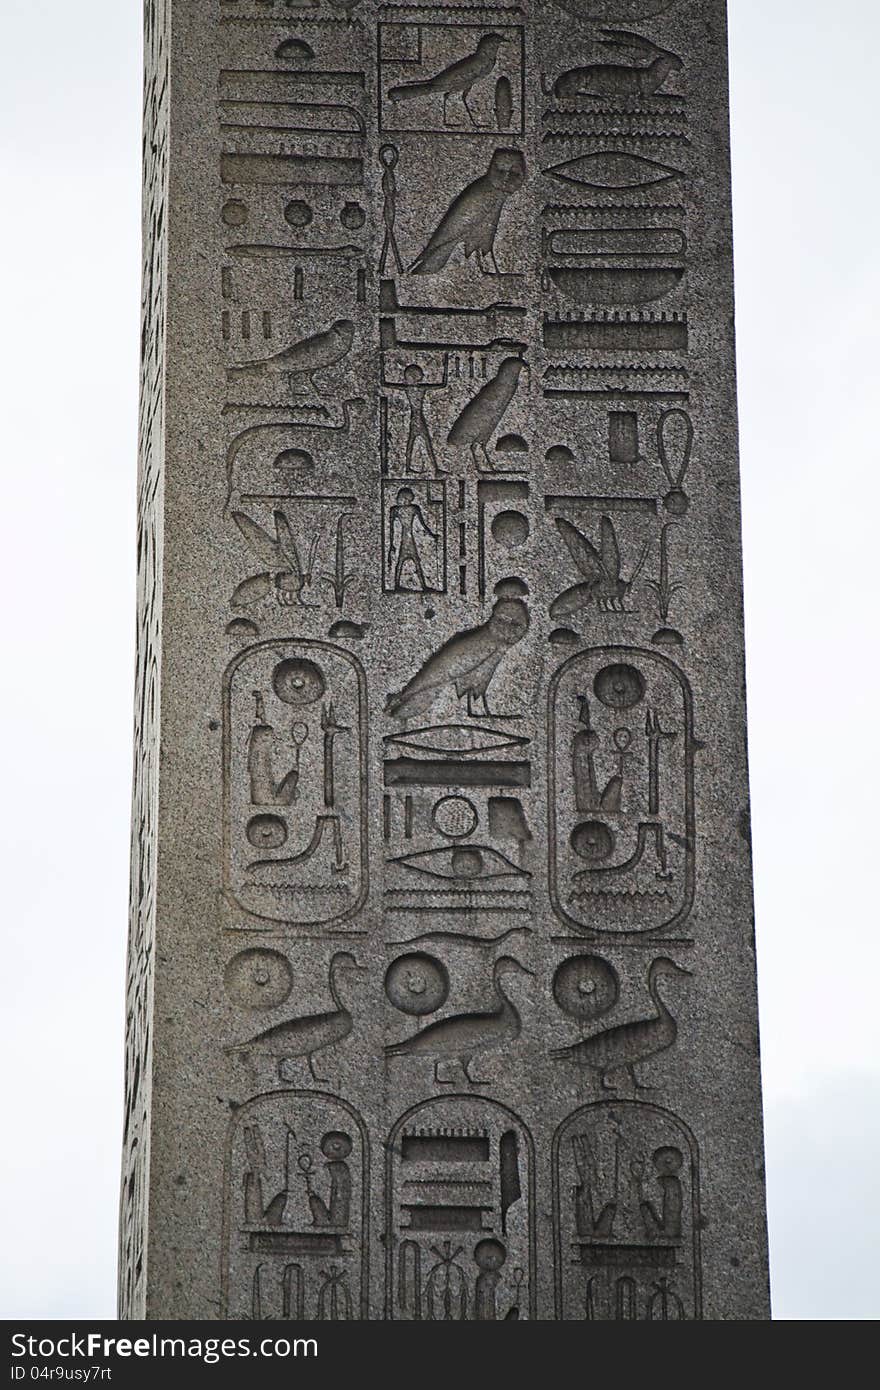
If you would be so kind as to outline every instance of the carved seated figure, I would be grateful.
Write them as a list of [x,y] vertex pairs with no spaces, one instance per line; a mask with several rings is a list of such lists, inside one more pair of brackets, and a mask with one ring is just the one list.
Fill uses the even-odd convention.
[[683,1200],[682,1185],[677,1175],[682,1168],[683,1160],[681,1151],[673,1146],[657,1148],[652,1157],[656,1179],[660,1186],[662,1196],[659,1214],[653,1203],[645,1199],[641,1200],[639,1206],[648,1239],[680,1241],[682,1233],[682,1214]]
[[330,1180],[330,1189],[327,1203],[316,1193],[310,1190],[308,1199],[314,1227],[344,1230],[349,1227],[352,1185],[350,1171],[346,1161],[352,1150],[352,1141],[349,1135],[340,1131],[329,1131],[321,1140],[321,1152],[327,1160],[327,1170]]

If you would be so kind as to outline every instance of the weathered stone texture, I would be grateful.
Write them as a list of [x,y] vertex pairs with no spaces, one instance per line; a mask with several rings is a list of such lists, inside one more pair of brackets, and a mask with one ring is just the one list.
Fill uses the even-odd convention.
[[124,1316],[442,1319],[750,1319],[768,1316],[746,768],[724,0],[590,0],[488,5],[171,0],[148,13],[141,599],[121,1305]]
[[138,618],[135,688],[136,704],[126,1034],[126,1075],[120,1220],[119,1309],[122,1317],[144,1317],[146,1292],[147,1185],[149,1176],[152,991],[156,912],[156,862],[158,850],[159,698],[161,659],[162,547],[165,422],[165,317],[166,313],[169,84],[168,14],[170,0],[151,0],[145,7],[145,70],[143,136],[143,250],[141,368],[141,407],[139,434],[137,578]]

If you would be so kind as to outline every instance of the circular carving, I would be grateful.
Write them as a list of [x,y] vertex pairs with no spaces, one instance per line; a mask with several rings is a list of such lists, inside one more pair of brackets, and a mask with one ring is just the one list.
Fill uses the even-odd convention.
[[596,675],[593,685],[594,691],[598,699],[609,708],[617,710],[625,710],[634,707],[644,698],[646,688],[643,676],[634,666],[622,662],[602,668]]
[[262,948],[253,948],[241,952],[232,958],[226,966],[224,981],[228,994],[240,1006],[253,1009],[273,1008],[287,1001],[293,986],[293,973],[289,962],[283,954],[274,950]]
[[570,1017],[582,1022],[589,1023],[603,1016],[615,1005],[619,996],[619,984],[616,972],[602,957],[586,953],[569,959],[560,965],[554,975],[553,986],[554,997],[561,1010]]
[[515,510],[510,510],[497,513],[494,517],[491,524],[491,533],[494,540],[510,550],[523,544],[529,536],[529,523],[526,516]]
[[292,658],[281,661],[274,669],[272,679],[273,688],[279,699],[288,704],[296,706],[307,706],[320,699],[326,691],[326,683],[323,673],[318,665],[307,659]]
[[431,818],[433,826],[441,835],[452,840],[465,838],[474,832],[479,822],[478,813],[469,799],[459,795],[441,797],[432,809]]
[[389,1000],[396,1008],[409,1015],[419,1016],[434,1012],[445,1003],[449,992],[449,979],[445,966],[436,958],[426,953],[411,953],[399,957],[390,964],[385,976],[384,987]]
[[313,210],[308,203],[300,199],[296,199],[289,202],[284,209],[284,216],[289,225],[296,228],[301,228],[309,225],[313,219]]
[[270,850],[277,849],[284,845],[288,837],[288,831],[285,821],[279,816],[267,813],[254,816],[249,821],[246,828],[246,835],[249,842],[254,848],[262,850]]
[[505,1246],[499,1241],[493,1238],[487,1238],[478,1242],[474,1248],[473,1257],[477,1266],[481,1271],[494,1272],[500,1269],[506,1261],[507,1253]]
[[361,228],[364,224],[366,219],[366,215],[362,207],[357,202],[347,202],[344,206],[340,215],[340,220],[343,226],[348,230],[356,230]]
[[660,1177],[677,1175],[681,1171],[683,1164],[683,1156],[681,1150],[674,1146],[663,1146],[654,1151],[652,1158],[656,1173]]
[[614,850],[615,839],[612,830],[603,822],[595,820],[582,822],[576,825],[570,836],[571,847],[580,858],[589,863],[601,863],[610,858]]
[[343,1131],[330,1131],[323,1136],[320,1145],[321,1152],[328,1160],[345,1160],[350,1154],[353,1148],[351,1137]]
[[248,209],[245,203],[235,198],[226,202],[221,211],[221,218],[226,225],[232,227],[239,227],[245,224],[248,218]]

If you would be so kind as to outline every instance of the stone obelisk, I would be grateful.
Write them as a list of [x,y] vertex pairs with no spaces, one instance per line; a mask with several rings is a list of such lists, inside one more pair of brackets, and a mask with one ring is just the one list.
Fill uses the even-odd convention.
[[765,1319],[768,1306],[746,755],[724,0],[538,0],[505,4],[148,0],[137,704],[126,1121],[121,1228],[121,1315],[136,1318],[472,1320]]

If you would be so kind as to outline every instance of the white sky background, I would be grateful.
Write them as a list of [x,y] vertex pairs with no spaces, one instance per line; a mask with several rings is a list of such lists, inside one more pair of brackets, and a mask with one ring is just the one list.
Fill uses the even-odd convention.
[[[2,275],[0,589],[4,596],[0,694],[0,840],[4,934],[0,994],[5,1103],[0,1152],[0,1318],[115,1317],[116,1212],[120,1141],[134,613],[134,523],[139,283],[140,7],[138,0],[4,0],[0,21],[0,271]],[[880,1029],[877,862],[878,725],[878,308],[880,304],[877,82],[880,6],[870,0],[730,0],[738,315],[753,810],[774,1313],[785,1319],[876,1319],[879,1315]]]

